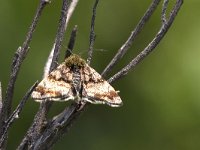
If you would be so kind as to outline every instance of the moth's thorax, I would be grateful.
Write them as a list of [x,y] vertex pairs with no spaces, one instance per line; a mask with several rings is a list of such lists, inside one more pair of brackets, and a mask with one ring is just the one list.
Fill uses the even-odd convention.
[[77,95],[79,98],[82,94],[81,95],[82,91],[81,76],[80,70],[86,65],[85,59],[84,61],[82,58],[75,54],[72,54],[72,55],[67,58],[66,57],[65,64],[68,68],[69,67],[72,72],[72,90],[75,97]]
[[80,68],[85,66],[86,64],[85,60],[84,60],[79,56],[75,54],[72,54],[72,55],[65,59],[65,62],[66,66],[71,68],[74,67],[79,67]]
[[75,65],[71,67],[71,69],[73,73],[72,74],[73,78],[72,82],[73,86],[73,91],[74,95],[76,95],[81,96],[82,94],[81,95],[82,91],[82,85],[81,78],[80,67]]

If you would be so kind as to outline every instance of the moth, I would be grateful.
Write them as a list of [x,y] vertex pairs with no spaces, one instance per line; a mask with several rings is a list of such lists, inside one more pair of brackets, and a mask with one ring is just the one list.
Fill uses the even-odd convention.
[[50,101],[64,101],[73,100],[78,103],[85,101],[94,104],[106,104],[112,107],[118,107],[122,105],[122,101],[118,93],[106,80],[101,77],[101,75],[92,68],[79,56],[73,53],[72,55],[65,59],[66,60],[62,63],[46,77],[40,82],[33,92],[31,96],[36,101],[41,102],[45,100]]

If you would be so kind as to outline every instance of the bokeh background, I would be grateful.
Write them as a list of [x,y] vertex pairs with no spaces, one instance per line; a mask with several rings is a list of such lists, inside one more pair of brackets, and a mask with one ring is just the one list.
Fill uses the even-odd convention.
[[[94,150],[134,150],[199,150],[200,146],[200,69],[200,22],[199,18],[200,12],[200,0],[185,0],[185,1],[175,21],[165,37],[157,47],[153,53],[146,58],[132,71],[126,76],[114,83],[113,86],[120,91],[120,95],[124,102],[124,106],[120,108],[113,108],[103,105],[91,105],[72,126],[70,132],[61,139],[54,147],[55,150],[70,149],[77,150],[81,149]],[[96,24],[95,29],[97,35],[95,46],[94,58],[91,66],[99,72],[101,72],[112,57],[127,38],[150,4],[151,0],[125,0],[121,1],[111,0],[100,0],[97,12]],[[38,4],[38,0],[31,1],[23,0],[7,0],[1,1],[0,10],[0,81],[2,82],[4,95],[9,78],[10,66],[14,52],[22,44]],[[41,80],[44,65],[53,43],[57,28],[57,24],[60,13],[61,1],[52,0],[52,2],[44,11],[30,46],[30,51],[21,68],[16,85],[14,99],[14,108],[27,90],[36,80]],[[78,34],[74,53],[80,54],[84,59],[87,53],[91,13],[94,0],[80,1],[72,18],[62,47],[61,61],[63,60],[64,52],[67,46],[69,35],[74,25],[78,25]],[[138,37],[133,45],[126,55],[114,69],[112,75],[116,72],[131,60],[140,51],[150,42],[160,27],[160,17],[161,7],[159,7]],[[12,127],[9,133],[8,150],[16,149],[31,123],[35,113],[38,110],[39,104],[30,99],[27,103],[20,117]],[[56,103],[49,114],[49,118],[61,112],[69,103]],[[98,50],[103,48],[103,52]]]

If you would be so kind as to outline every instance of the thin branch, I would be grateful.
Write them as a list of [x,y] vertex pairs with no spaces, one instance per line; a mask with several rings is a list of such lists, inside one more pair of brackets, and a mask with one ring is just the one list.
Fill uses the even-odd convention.
[[68,10],[68,12],[65,25],[65,30],[66,30],[70,19],[79,1],[80,0],[72,0]]
[[115,81],[125,75],[132,69],[140,62],[149,54],[150,54],[159,43],[162,39],[172,24],[177,14],[180,9],[183,2],[183,0],[177,0],[175,5],[171,12],[171,13],[167,22],[163,24],[161,28],[158,32],[155,37],[143,51],[139,54],[126,66],[113,76],[107,81],[110,83],[111,83]]
[[91,62],[93,51],[94,44],[95,40],[95,33],[94,29],[95,25],[96,11],[96,10],[99,0],[96,0],[93,7],[93,10],[91,22],[90,35],[89,40],[90,38],[89,42],[89,46],[88,53],[87,63],[90,64]]
[[66,58],[70,56],[74,47],[75,43],[76,35],[77,35],[77,31],[78,29],[76,24],[71,33],[71,34],[67,49],[65,53],[65,57],[63,58]]
[[[12,105],[12,101],[14,92],[15,83],[20,69],[21,65],[27,54],[29,49],[29,45],[31,41],[31,40],[39,19],[43,10],[48,2],[50,1],[46,0],[41,0],[39,5],[36,11],[36,13],[33,20],[28,32],[25,40],[22,46],[18,48],[14,55],[12,64],[11,65],[11,70],[9,82],[6,91],[5,98],[3,102],[0,119],[0,135],[2,135],[3,131],[4,124],[11,112]],[[3,141],[6,142],[6,141],[7,140]],[[5,146],[4,144],[3,148]]]
[[[49,109],[51,104],[52,104],[52,102],[48,102],[46,103],[42,103],[40,106],[40,108],[33,122],[34,122],[32,126],[28,132],[28,133],[25,139],[23,140],[18,149],[23,149],[26,145],[28,141],[27,137],[36,137],[38,136],[41,131],[42,133],[42,129],[45,125],[44,121],[46,120],[40,118],[45,118],[45,114],[47,113],[44,113],[49,111],[45,109]],[[68,51],[71,55],[71,52],[73,49],[75,41],[77,30],[77,26],[75,26],[71,34],[70,40],[68,46],[68,50],[69,48],[70,49],[70,53],[69,50],[66,51],[66,56],[68,55],[67,53]],[[34,138],[35,140],[36,141],[32,140],[30,147],[34,146],[38,138]],[[50,145],[49,143],[45,145]],[[47,105],[46,107],[43,105]],[[40,126],[40,128],[37,127]],[[37,143],[36,146],[38,143],[37,141]]]
[[166,16],[166,12],[169,1],[170,0],[164,0],[162,9],[161,18],[163,24],[165,24],[167,21]]
[[43,78],[47,76],[48,76],[48,75],[50,71],[50,67],[52,63],[53,56],[55,47],[55,44],[53,44],[52,50],[50,52],[45,65],[43,73]]
[[37,81],[26,93],[25,95],[20,102],[17,107],[13,112],[5,123],[4,128],[3,134],[1,136],[0,142],[0,146],[1,148],[4,141],[5,141],[8,130],[11,126],[14,121],[19,118],[19,115],[24,107],[24,106],[26,102],[30,96],[30,95],[34,89],[37,85]]
[[[58,123],[53,123],[57,121],[50,121],[51,123],[47,123],[51,126],[51,128],[48,126],[46,127],[47,131],[44,131],[41,135],[36,142],[32,143],[31,148],[36,149],[43,149],[44,147],[46,148],[50,148],[60,137],[58,136],[58,132],[57,128],[59,128],[56,126],[61,126],[61,119],[64,122],[68,120],[69,122],[69,118],[66,116],[71,116],[69,115],[73,112],[77,112],[76,110],[77,110],[78,108],[78,112],[82,109],[79,109],[79,105],[75,103],[70,107],[69,107],[62,113],[56,117],[54,118],[59,118],[57,122]],[[71,51],[73,50],[74,45],[77,32],[77,26],[75,26],[71,34],[68,46],[68,50],[67,48],[65,57],[66,58],[71,55]],[[46,137],[44,141],[43,137],[50,133],[54,133],[54,129],[56,129],[56,131],[57,135],[55,136],[52,135],[47,138]],[[62,131],[63,133],[63,130]]]
[[[59,23],[57,34],[55,40],[55,47],[52,59],[52,62],[50,66],[49,73],[57,67],[57,63],[59,58],[60,50],[62,41],[63,41],[65,30],[65,26],[67,18],[67,16],[70,0],[63,0],[63,2],[61,12]],[[43,102],[42,104],[41,102],[41,106],[40,108],[41,110],[37,111],[40,113],[36,113],[41,117],[38,117],[40,121],[39,122],[44,123],[43,122],[44,120],[49,108],[50,105],[51,107],[51,102]],[[41,124],[38,124],[37,127],[37,128],[41,128]],[[38,121],[36,121],[37,123],[38,123]],[[38,131],[40,131],[39,129]]]
[[131,46],[135,40],[137,35],[139,34],[148,20],[149,20],[153,13],[156,9],[161,0],[153,0],[153,1],[148,8],[144,15],[139,22],[135,28],[131,33],[128,39],[127,40],[121,47],[113,58],[110,62],[106,67],[102,73],[103,74],[101,74],[104,78],[120,60]]
[[9,115],[11,111],[12,104],[12,100],[14,92],[14,88],[18,73],[22,63],[26,56],[28,52],[29,46],[30,43],[32,38],[33,32],[34,32],[40,16],[42,12],[42,11],[48,2],[46,1],[41,1],[36,11],[36,13],[32,23],[30,27],[25,40],[22,46],[23,47],[19,47],[14,56],[13,61],[11,67],[11,72],[9,81],[6,92],[5,99],[3,102],[3,107],[1,117],[4,117],[0,119],[2,120],[6,120]]
[[68,107],[60,114],[53,119],[48,123],[49,125],[41,135],[36,142],[36,143],[33,144],[32,148],[36,150],[44,149],[48,149],[52,147],[60,138],[64,133],[66,133],[71,126],[72,122],[76,120],[74,119],[77,118],[86,107],[80,107],[80,105],[74,103],[69,107]]
[[[69,21],[77,5],[79,1],[80,0],[72,0],[70,6],[69,6],[66,20],[65,25],[65,32],[69,23]],[[53,56],[55,48],[55,42],[53,45],[50,53],[45,66],[43,76],[44,77],[48,75],[50,71],[50,67],[52,63]]]
[[[46,116],[52,104],[53,103],[48,101],[46,102],[42,102],[40,105],[40,107],[36,115],[35,116],[32,126],[29,129],[26,136],[24,138],[18,148],[19,149],[23,149],[31,146],[34,141],[36,141],[38,136],[39,136],[43,129],[45,125],[46,120]],[[46,69],[47,70],[49,71],[48,74],[49,73],[54,69],[57,67],[57,62],[59,58],[60,51],[62,40],[63,42],[64,34],[66,29],[65,29],[67,21],[68,11],[69,5],[71,1],[69,0],[63,0],[62,8],[61,13],[60,19],[59,21],[59,25],[57,33],[55,40],[55,47],[52,51],[51,53],[53,54],[51,58],[51,54],[48,59],[47,64],[51,61],[51,65],[49,65],[50,68],[45,67],[45,69],[44,73],[47,73]]]
[[68,11],[70,0],[63,0],[62,8],[61,13],[60,19],[59,21],[59,25],[55,41],[55,47],[53,55],[52,61],[49,72],[51,72],[53,70],[57,67],[57,63],[59,58],[60,50],[62,41],[63,41],[65,30],[65,26],[67,18]]

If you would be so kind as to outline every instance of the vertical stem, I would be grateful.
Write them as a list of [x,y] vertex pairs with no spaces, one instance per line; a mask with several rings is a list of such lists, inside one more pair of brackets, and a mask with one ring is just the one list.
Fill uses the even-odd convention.
[[117,63],[124,55],[132,45],[135,40],[137,36],[142,30],[144,26],[150,18],[151,17],[153,13],[156,9],[161,0],[153,0],[149,7],[142,18],[141,19],[135,28],[131,33],[129,37],[126,41],[120,48],[113,58],[109,63],[104,70],[101,75],[104,77],[108,74]]
[[70,0],[63,0],[62,8],[61,13],[60,19],[59,21],[59,25],[55,41],[55,45],[52,61],[49,72],[50,72],[57,67],[57,64],[59,57],[61,44],[63,40],[65,31],[65,26],[67,18],[68,11],[69,5]]
[[[18,74],[23,61],[25,58],[28,52],[30,43],[32,39],[32,37],[38,22],[42,12],[44,8],[49,1],[47,0],[40,0],[40,3],[36,11],[36,13],[33,20],[31,26],[30,24],[29,30],[27,34],[26,38],[22,46],[18,48],[14,55],[12,64],[11,65],[11,69],[10,78],[7,87],[5,97],[3,102],[2,107],[0,114],[0,135],[1,137],[4,130],[4,124],[5,122],[8,118],[11,112],[13,98],[15,85]],[[0,149],[4,149],[6,146],[6,138],[4,142],[3,140],[2,148],[1,146]]]
[[45,5],[46,7],[47,2],[43,1],[41,1],[37,9],[36,14],[30,27],[25,40],[22,46],[23,47],[19,47],[14,56],[13,61],[11,68],[11,72],[9,81],[6,92],[5,99],[3,102],[2,114],[3,120],[6,120],[9,115],[11,111],[12,104],[12,100],[14,92],[14,88],[18,73],[22,63],[26,56],[26,55],[28,52],[29,45],[30,43],[37,24],[42,11],[44,7]]
[[[55,42],[52,47],[51,52],[49,54],[47,61],[45,65],[43,76],[44,77],[48,75],[50,71],[50,66],[51,66],[54,53],[55,47]],[[69,6],[66,20],[65,25],[65,30],[66,30],[70,19],[79,1],[80,0],[72,0],[70,6]]]
[[95,40],[95,34],[94,30],[95,22],[96,14],[96,10],[99,0],[96,0],[93,7],[93,10],[91,24],[90,35],[89,39],[90,39],[89,43],[89,47],[88,54],[87,63],[90,64],[91,62],[93,52],[93,48]]
[[65,58],[69,57],[72,53],[72,51],[74,47],[76,37],[77,33],[77,26],[76,24],[71,33],[71,34],[67,49],[65,53]]

